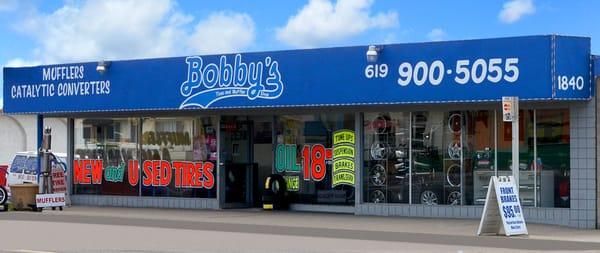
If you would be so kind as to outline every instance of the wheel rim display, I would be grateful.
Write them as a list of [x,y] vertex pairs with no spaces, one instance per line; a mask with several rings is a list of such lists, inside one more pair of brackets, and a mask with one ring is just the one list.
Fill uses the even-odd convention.
[[456,133],[461,133],[462,127],[462,115],[456,113],[451,115],[450,115],[448,119],[448,129],[453,133],[458,134]]
[[382,134],[387,132],[387,121],[384,117],[380,116],[378,116],[373,123],[374,128],[376,133]]
[[421,202],[422,204],[431,205],[437,205],[438,203],[438,198],[437,194],[432,191],[428,190],[425,191],[421,193]]
[[453,141],[448,144],[447,152],[448,150],[448,156],[452,159],[457,160],[461,158],[462,145],[461,144],[459,141]]
[[461,194],[460,192],[456,191],[452,192],[451,192],[448,197],[448,203],[451,205],[458,205],[460,204]]
[[460,166],[461,165],[455,164],[454,164],[447,168],[446,178],[449,185],[453,187],[458,187],[461,185]]
[[374,203],[381,203],[385,202],[385,195],[383,191],[379,190],[376,190],[371,193],[371,201]]
[[371,157],[376,160],[382,160],[386,158],[387,156],[388,151],[388,147],[386,145],[379,142],[376,142],[372,144],[370,150]]
[[385,168],[380,164],[376,164],[371,170],[370,176],[371,178],[372,183],[377,186],[381,186],[385,184],[386,180],[386,173]]

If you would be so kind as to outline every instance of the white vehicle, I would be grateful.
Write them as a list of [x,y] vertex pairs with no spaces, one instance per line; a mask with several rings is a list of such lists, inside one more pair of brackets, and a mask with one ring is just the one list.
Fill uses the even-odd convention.
[[[37,158],[37,152],[33,151],[29,151],[25,152],[17,152],[12,159],[8,168],[7,183],[9,189],[10,185],[26,183],[38,183],[37,168],[38,161]],[[64,153],[55,153],[53,158],[51,157],[52,162],[52,166],[58,166],[62,167],[66,174],[66,160],[67,155]],[[10,196],[10,189],[9,194]]]

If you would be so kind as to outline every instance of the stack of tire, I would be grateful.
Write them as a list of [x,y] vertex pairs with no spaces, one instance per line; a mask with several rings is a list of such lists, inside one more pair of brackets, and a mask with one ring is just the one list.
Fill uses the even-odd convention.
[[271,174],[266,178],[262,196],[263,208],[265,210],[269,210],[288,209],[289,205],[286,182],[282,175],[276,174]]

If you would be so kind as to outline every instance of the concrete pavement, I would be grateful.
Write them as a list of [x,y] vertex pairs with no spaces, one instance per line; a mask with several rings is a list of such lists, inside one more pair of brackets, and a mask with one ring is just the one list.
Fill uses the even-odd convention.
[[[173,243],[186,238],[198,232],[204,239],[213,238],[209,241],[230,241],[220,246],[209,243],[208,249],[216,250],[244,248],[248,250],[265,250],[266,245],[279,245],[278,250],[290,250],[309,249],[302,252],[351,252],[355,250],[361,250],[384,252],[396,249],[414,249],[410,251],[443,252],[498,252],[531,250],[548,251],[600,251],[600,230],[582,230],[546,225],[528,224],[530,235],[508,238],[501,236],[474,236],[478,225],[478,220],[430,219],[360,216],[336,214],[285,212],[271,212],[259,210],[180,210],[84,207],[71,207],[63,211],[46,211],[42,213],[22,212],[0,213],[0,227],[19,229],[25,227],[53,227],[64,227],[61,231],[75,234],[70,237],[78,238],[77,231],[92,231],[102,229],[118,231],[131,231],[124,234],[132,240],[125,240],[120,244],[125,248],[131,243],[143,246],[144,242],[152,244],[145,236],[138,238],[142,244],[136,244],[136,235],[158,235],[169,231],[165,240],[158,240]],[[106,230],[99,240],[116,242],[120,240],[109,238],[115,234]],[[21,244],[13,242],[11,249],[26,249],[28,245],[24,240]],[[43,249],[52,249],[52,242],[37,241]],[[156,249],[166,250],[155,245],[145,250]],[[61,253],[73,248],[61,248]],[[86,249],[85,244],[80,247],[75,249]],[[301,241],[307,241],[307,244],[297,244]],[[324,247],[312,247],[316,244]],[[79,242],[86,241],[83,237]],[[181,247],[179,252],[187,247]]]

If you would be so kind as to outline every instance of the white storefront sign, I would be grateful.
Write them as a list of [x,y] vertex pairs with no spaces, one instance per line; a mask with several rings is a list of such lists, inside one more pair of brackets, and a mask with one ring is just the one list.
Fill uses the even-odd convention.
[[519,197],[514,178],[511,176],[491,176],[484,208],[477,234],[500,234],[502,227],[506,236],[528,234],[528,233]]
[[52,194],[37,194],[36,197],[36,206],[39,208],[52,207],[56,207],[65,206],[66,204],[66,198],[65,193],[54,193]]
[[512,122],[516,119],[518,110],[518,98],[516,97],[502,97],[502,103],[503,121],[506,122]]

